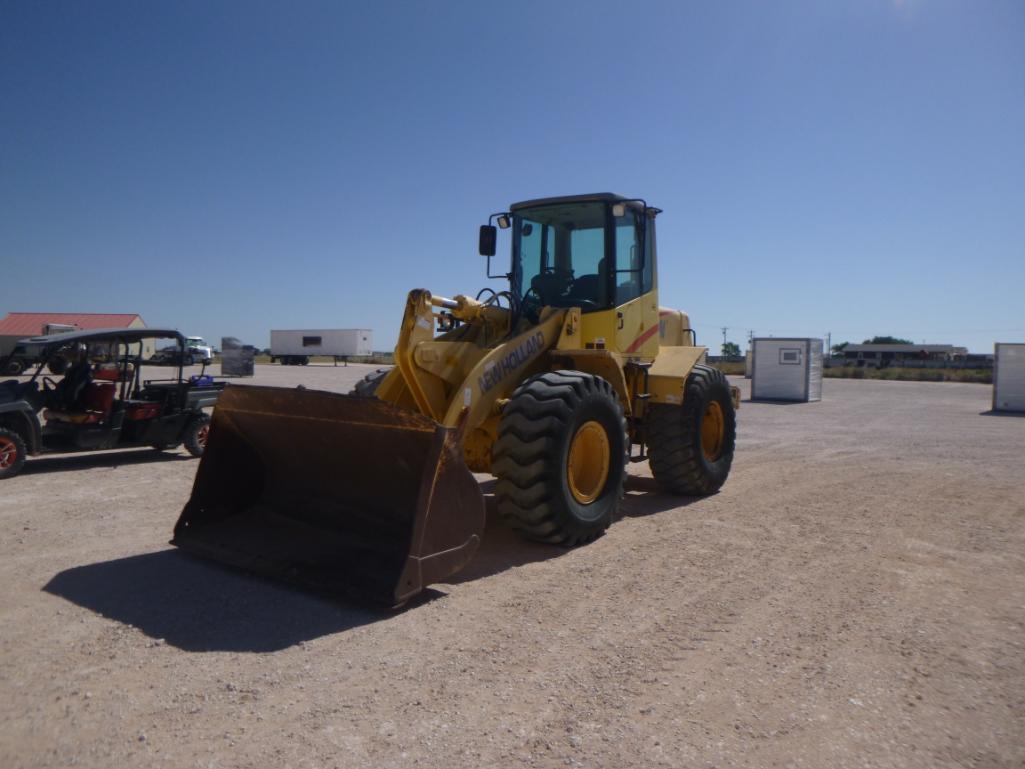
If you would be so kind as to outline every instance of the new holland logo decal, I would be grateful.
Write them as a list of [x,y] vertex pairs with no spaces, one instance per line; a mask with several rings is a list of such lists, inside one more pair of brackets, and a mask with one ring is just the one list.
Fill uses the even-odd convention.
[[483,373],[479,378],[478,385],[481,393],[485,393],[500,383],[508,376],[525,364],[540,351],[544,349],[545,341],[543,332],[538,331],[505,356],[493,362]]

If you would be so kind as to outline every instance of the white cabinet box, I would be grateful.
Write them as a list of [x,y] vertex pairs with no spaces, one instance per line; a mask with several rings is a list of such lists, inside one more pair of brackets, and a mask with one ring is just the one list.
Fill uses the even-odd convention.
[[1025,412],[1025,343],[996,343],[994,353],[993,402],[992,407],[994,411]]
[[770,400],[804,402],[821,400],[823,368],[823,340],[814,338],[757,338],[752,341],[752,373],[751,400]]

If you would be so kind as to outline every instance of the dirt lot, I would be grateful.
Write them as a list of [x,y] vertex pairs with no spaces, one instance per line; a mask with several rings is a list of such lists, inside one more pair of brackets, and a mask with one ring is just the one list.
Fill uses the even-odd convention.
[[[0,487],[0,766],[5,767],[548,767],[1021,767],[1025,758],[1025,418],[987,415],[991,389],[985,385],[826,380],[824,402],[798,405],[742,404],[735,469],[721,494],[696,501],[659,494],[645,466],[634,465],[623,517],[595,544],[573,551],[522,543],[495,522],[471,567],[403,612],[378,612],[309,595],[191,559],[166,545],[198,464],[181,452],[159,457],[149,451],[31,460],[25,473]],[[258,368],[257,382],[347,390],[366,367]]]

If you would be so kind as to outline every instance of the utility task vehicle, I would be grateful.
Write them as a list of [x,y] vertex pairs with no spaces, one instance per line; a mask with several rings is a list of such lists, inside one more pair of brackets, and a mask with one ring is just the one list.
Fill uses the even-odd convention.
[[[194,457],[203,454],[210,421],[203,408],[214,406],[225,385],[205,375],[184,380],[181,365],[175,378],[142,380],[142,342],[151,339],[174,339],[180,352],[185,350],[185,338],[175,330],[122,328],[73,332],[49,337],[35,337],[19,342],[41,362],[29,380],[11,379],[0,383],[0,479],[17,475],[30,455],[143,446],[165,449],[183,444]],[[42,375],[44,367],[64,372],[59,381]]]
[[[459,571],[470,560],[484,532],[485,502],[471,471],[494,474],[498,515],[529,538],[571,547],[598,538],[618,515],[628,462],[647,460],[655,479],[668,492],[699,496],[719,490],[731,469],[738,393],[718,370],[705,365],[686,314],[659,308],[654,221],[660,211],[643,201],[602,193],[516,203],[480,229],[480,253],[488,257],[488,277],[508,282],[500,289],[450,299],[419,289],[409,292],[395,352],[396,368],[364,382],[353,395],[265,387],[229,387],[214,411],[208,445],[172,542],[194,553],[324,590],[352,592],[398,606],[426,586]],[[498,228],[512,232],[509,271],[491,275]]]

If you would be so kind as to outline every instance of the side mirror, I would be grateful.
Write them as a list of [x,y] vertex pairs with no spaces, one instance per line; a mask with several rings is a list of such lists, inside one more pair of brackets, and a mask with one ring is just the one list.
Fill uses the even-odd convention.
[[479,252],[481,256],[493,256],[496,254],[497,228],[492,225],[483,225],[480,227],[479,240]]

